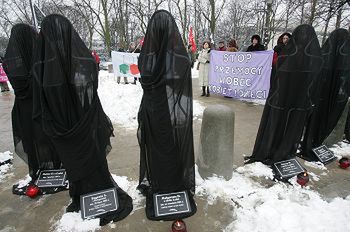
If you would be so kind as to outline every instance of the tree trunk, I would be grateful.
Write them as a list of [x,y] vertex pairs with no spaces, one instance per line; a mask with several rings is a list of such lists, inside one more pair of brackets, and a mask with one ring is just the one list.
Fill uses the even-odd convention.
[[288,25],[290,14],[289,10],[290,8],[290,4],[291,6],[290,2],[291,4],[290,0],[288,0],[287,5],[286,14],[285,27],[284,31],[287,31],[288,29]]
[[309,20],[309,24],[312,25],[314,21],[316,9],[317,0],[311,0],[311,11]]
[[213,0],[208,1],[210,2],[211,10],[211,14],[210,27],[212,41],[213,39],[215,42],[215,29],[216,25],[215,10],[215,1]]
[[108,17],[108,11],[107,0],[101,0],[102,7],[104,20],[104,34],[105,44],[108,55],[109,57],[111,54],[111,42],[110,27]]
[[301,14],[300,24],[303,24],[304,18],[305,1],[307,0],[303,0],[301,7],[302,5]]
[[342,9],[341,7],[338,11],[336,21],[336,29],[340,28],[340,26],[342,15]]

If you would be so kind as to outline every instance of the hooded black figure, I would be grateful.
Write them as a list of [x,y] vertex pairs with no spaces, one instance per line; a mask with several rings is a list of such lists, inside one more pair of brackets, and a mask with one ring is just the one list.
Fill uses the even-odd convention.
[[127,216],[132,211],[132,200],[113,180],[109,172],[106,158],[106,154],[111,150],[110,138],[113,134],[113,128],[109,119],[103,110],[97,93],[98,81],[98,75],[96,63],[89,50],[85,45],[71,24],[65,17],[58,15],[50,15],[43,20],[39,37],[36,62],[33,67],[35,80],[37,85],[34,92],[37,99],[34,109],[34,115],[41,118],[44,131],[52,140],[66,170],[70,185],[70,194],[73,201],[66,211],[79,211],[79,195],[115,187],[118,191],[119,207],[117,211],[102,215],[100,223],[102,226],[112,220],[117,221]]
[[[32,120],[33,104],[33,81],[32,72],[33,50],[36,41],[37,33],[31,26],[24,24],[17,24],[12,28],[10,37],[4,60],[4,67],[11,84],[14,90],[15,96],[15,102],[12,111],[12,116],[13,138],[16,152],[24,161],[28,163],[29,171],[33,183],[37,178],[37,173],[39,169],[56,169],[61,167],[61,163],[57,153],[53,147],[51,142],[43,132],[40,124]],[[14,194],[25,194],[24,189],[17,189],[16,184],[13,189]],[[54,192],[54,189],[45,189],[49,192]]]
[[[190,216],[196,212],[196,206],[193,199],[195,188],[195,178],[192,121],[192,103],[191,63],[174,19],[169,12],[162,10],[154,13],[149,22],[138,64],[141,76],[140,80],[143,90],[143,96],[138,115],[139,126],[138,137],[140,148],[140,178],[139,189],[147,196],[146,211],[147,217],[152,220],[173,220]],[[186,190],[190,199],[191,212],[159,217],[155,217],[153,198],[153,193],[167,193]]]
[[348,31],[344,29],[338,29],[333,31],[322,47],[323,58],[324,62],[320,76],[322,82],[320,88],[320,92],[318,102],[316,105],[314,112],[306,129],[300,156],[308,160],[317,160],[316,156],[312,153],[312,148],[320,146],[332,131],[336,125],[340,117],[343,112],[349,97],[350,71],[350,39]]
[[282,50],[282,55],[278,57],[275,77],[272,77],[273,84],[266,102],[260,124],[254,148],[253,153],[248,162],[260,161],[264,163],[268,164],[294,157],[301,140],[305,124],[312,111],[315,100],[315,93],[318,86],[318,79],[322,64],[321,50],[313,27],[306,25],[300,25],[294,31],[291,41]]

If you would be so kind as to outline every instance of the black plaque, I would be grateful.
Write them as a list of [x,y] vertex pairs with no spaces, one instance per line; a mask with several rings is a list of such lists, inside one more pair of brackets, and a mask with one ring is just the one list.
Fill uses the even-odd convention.
[[295,158],[291,159],[274,163],[274,166],[278,175],[283,179],[286,179],[294,176],[300,173],[305,171],[305,170]]
[[96,216],[112,211],[114,211],[118,209],[118,199],[117,192],[115,188],[112,188],[108,189],[80,196],[81,211],[81,215],[82,219],[93,218]]
[[312,150],[319,160],[323,163],[328,163],[335,159],[334,153],[330,150],[329,150],[327,146],[323,145],[322,146],[312,149]]
[[66,186],[66,182],[65,184],[66,178],[66,171],[63,169],[57,169],[55,170],[41,170],[37,179],[36,184],[39,188],[50,187],[57,187]]
[[153,196],[154,200],[155,216],[158,217],[168,215],[178,214],[182,213],[191,212],[191,207],[190,205],[188,196],[186,191],[183,191],[179,192],[163,194],[154,194]]

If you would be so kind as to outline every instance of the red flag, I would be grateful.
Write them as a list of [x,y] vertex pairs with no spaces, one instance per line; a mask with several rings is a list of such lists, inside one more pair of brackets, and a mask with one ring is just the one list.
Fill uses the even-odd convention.
[[140,41],[140,45],[143,46],[144,41],[144,37],[142,37],[142,39]]
[[191,46],[192,50],[192,52],[195,52],[196,50],[196,45],[193,34],[192,27],[190,27],[189,32],[189,42]]

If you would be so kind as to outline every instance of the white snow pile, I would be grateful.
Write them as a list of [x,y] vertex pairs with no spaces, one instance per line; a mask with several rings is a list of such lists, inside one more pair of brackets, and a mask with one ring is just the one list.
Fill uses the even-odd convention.
[[23,179],[19,180],[17,184],[18,184],[18,188],[23,188],[21,187],[27,186],[32,179],[29,175],[28,173]]
[[60,232],[85,232],[94,231],[100,228],[99,223],[99,219],[83,220],[80,213],[64,213],[62,217],[55,225],[56,229],[55,231]]
[[[10,163],[6,163],[1,165],[0,166],[0,182],[1,182],[7,177],[12,174],[10,174],[6,173],[12,168],[12,164]],[[3,163],[13,159],[12,153],[9,151],[5,151],[7,152],[0,152],[0,163]]]
[[347,157],[350,158],[350,144],[344,142],[340,142],[340,143],[334,145],[329,149],[334,152],[335,156],[339,159],[343,157]]
[[268,179],[272,177],[270,168],[262,164],[257,163],[247,165],[240,167],[234,171],[232,179],[228,180],[214,176],[204,180],[200,176],[197,170],[196,172],[197,194],[208,198],[209,204],[214,204],[216,200],[220,199],[233,206],[233,222],[226,227],[225,232],[235,231],[244,232],[282,231],[286,232],[305,231],[303,232],[326,231],[338,232],[350,231],[350,196],[346,199],[336,198],[328,202],[322,199],[319,194],[308,187],[303,188],[298,185],[294,176],[291,181],[292,185],[288,185],[282,182],[272,183],[272,187],[263,186],[250,177],[264,177]]
[[[81,212],[77,213],[64,213],[62,217],[59,221],[55,223],[53,227],[54,227],[56,232],[85,232],[94,231],[100,229],[99,223],[99,219],[82,220],[81,216]],[[138,184],[136,181],[129,181],[126,176],[119,176],[112,174],[113,179],[116,181],[120,188],[121,188],[128,193],[131,198],[132,196],[133,202],[133,211],[131,214],[135,211],[139,209],[144,208],[144,198],[139,192],[136,188]],[[111,228],[115,227],[111,224],[109,224]]]
[[[109,117],[113,124],[117,124],[127,129],[135,129],[138,127],[137,116],[142,97],[143,91],[141,86],[138,81],[136,85],[130,84],[118,84],[116,78],[114,74],[110,74],[106,71],[100,71],[99,78],[99,85],[98,92],[101,103],[105,112]],[[198,119],[203,113],[204,108],[201,104],[196,101],[193,101],[193,113],[194,119]]]

